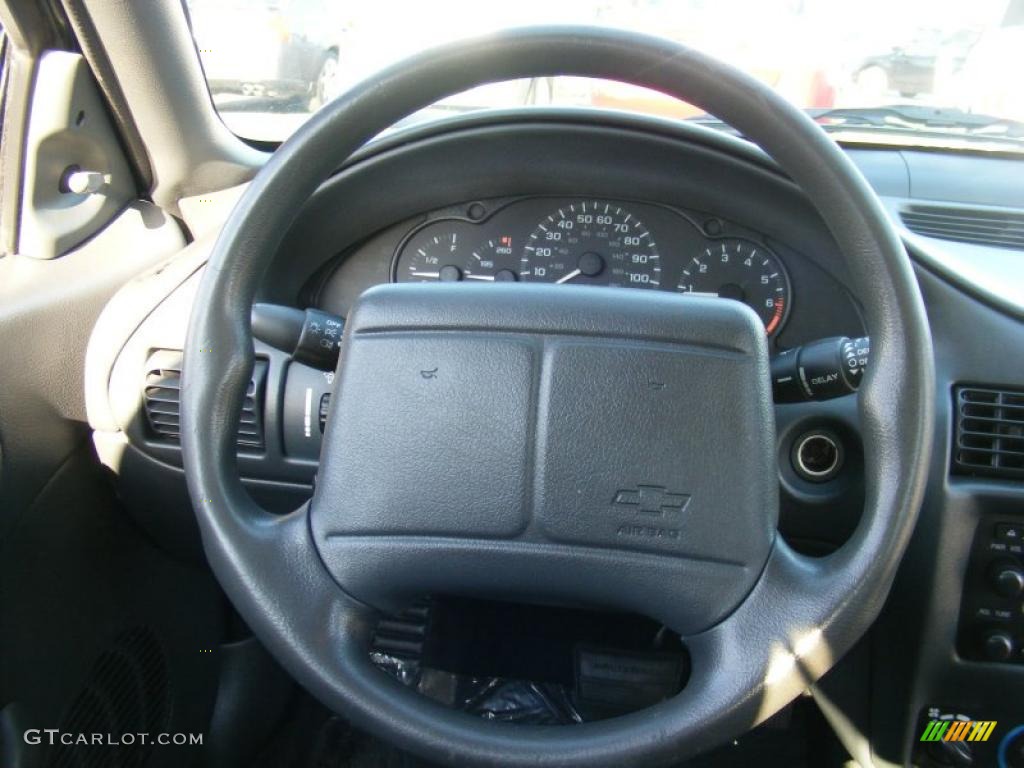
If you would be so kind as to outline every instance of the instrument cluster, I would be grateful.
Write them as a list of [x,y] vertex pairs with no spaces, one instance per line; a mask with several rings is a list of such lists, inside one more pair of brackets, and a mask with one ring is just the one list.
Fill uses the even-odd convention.
[[395,254],[391,278],[397,282],[536,282],[589,285],[631,289],[675,291],[688,296],[712,296],[746,303],[759,315],[769,336],[777,334],[785,322],[792,300],[790,282],[783,263],[758,235],[717,219],[663,206],[593,198],[542,198],[476,202],[432,215],[403,238]]

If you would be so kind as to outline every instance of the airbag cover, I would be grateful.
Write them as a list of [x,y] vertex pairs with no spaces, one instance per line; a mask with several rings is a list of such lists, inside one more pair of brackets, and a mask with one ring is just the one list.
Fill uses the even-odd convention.
[[685,632],[697,631],[723,618],[748,592],[767,558],[778,514],[773,422],[764,331],[753,312],[738,302],[685,297],[628,289],[537,286],[402,285],[377,287],[364,295],[348,319],[311,517],[321,556],[341,586],[357,598],[389,611],[422,592],[486,595],[521,600],[559,600],[643,610]]

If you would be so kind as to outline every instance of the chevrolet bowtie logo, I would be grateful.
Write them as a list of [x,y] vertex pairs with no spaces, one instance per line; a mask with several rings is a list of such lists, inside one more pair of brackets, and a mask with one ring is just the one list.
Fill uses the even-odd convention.
[[665,487],[648,485],[639,485],[632,489],[624,489],[617,491],[612,502],[617,505],[635,507],[637,512],[652,515],[662,515],[670,513],[680,513],[685,510],[691,497],[687,494],[669,493]]

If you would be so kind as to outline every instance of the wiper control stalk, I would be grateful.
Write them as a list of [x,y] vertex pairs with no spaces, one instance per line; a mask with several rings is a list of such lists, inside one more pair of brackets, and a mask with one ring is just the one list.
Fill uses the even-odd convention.
[[857,392],[870,356],[870,341],[868,337],[853,338],[843,337],[832,337],[782,352],[771,360],[771,373],[774,399],[776,403],[798,402],[829,399]]

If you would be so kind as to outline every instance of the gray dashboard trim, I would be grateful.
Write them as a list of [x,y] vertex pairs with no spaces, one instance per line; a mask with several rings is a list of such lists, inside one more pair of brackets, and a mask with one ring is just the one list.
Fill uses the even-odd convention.
[[[926,238],[913,234],[903,226],[898,214],[900,206],[913,200],[935,200],[981,206],[994,205],[1024,210],[1024,194],[1019,179],[1024,160],[1002,156],[910,150],[904,147],[869,148],[846,145],[844,150],[883,201],[913,258],[987,304],[1018,317],[1024,315],[1024,258],[1015,262],[1016,251]],[[790,181],[769,156],[753,144],[734,135],[697,124],[616,111],[581,108],[530,108],[479,111],[388,132],[366,145],[338,172],[340,177],[370,159],[423,142],[463,132],[511,124],[578,126],[585,129],[599,119],[600,125],[679,141],[696,148],[724,153],[773,174],[788,185]],[[320,193],[326,192],[333,182],[326,183]],[[954,186],[948,183],[950,177],[958,180]],[[979,174],[978,163],[985,169]]]

